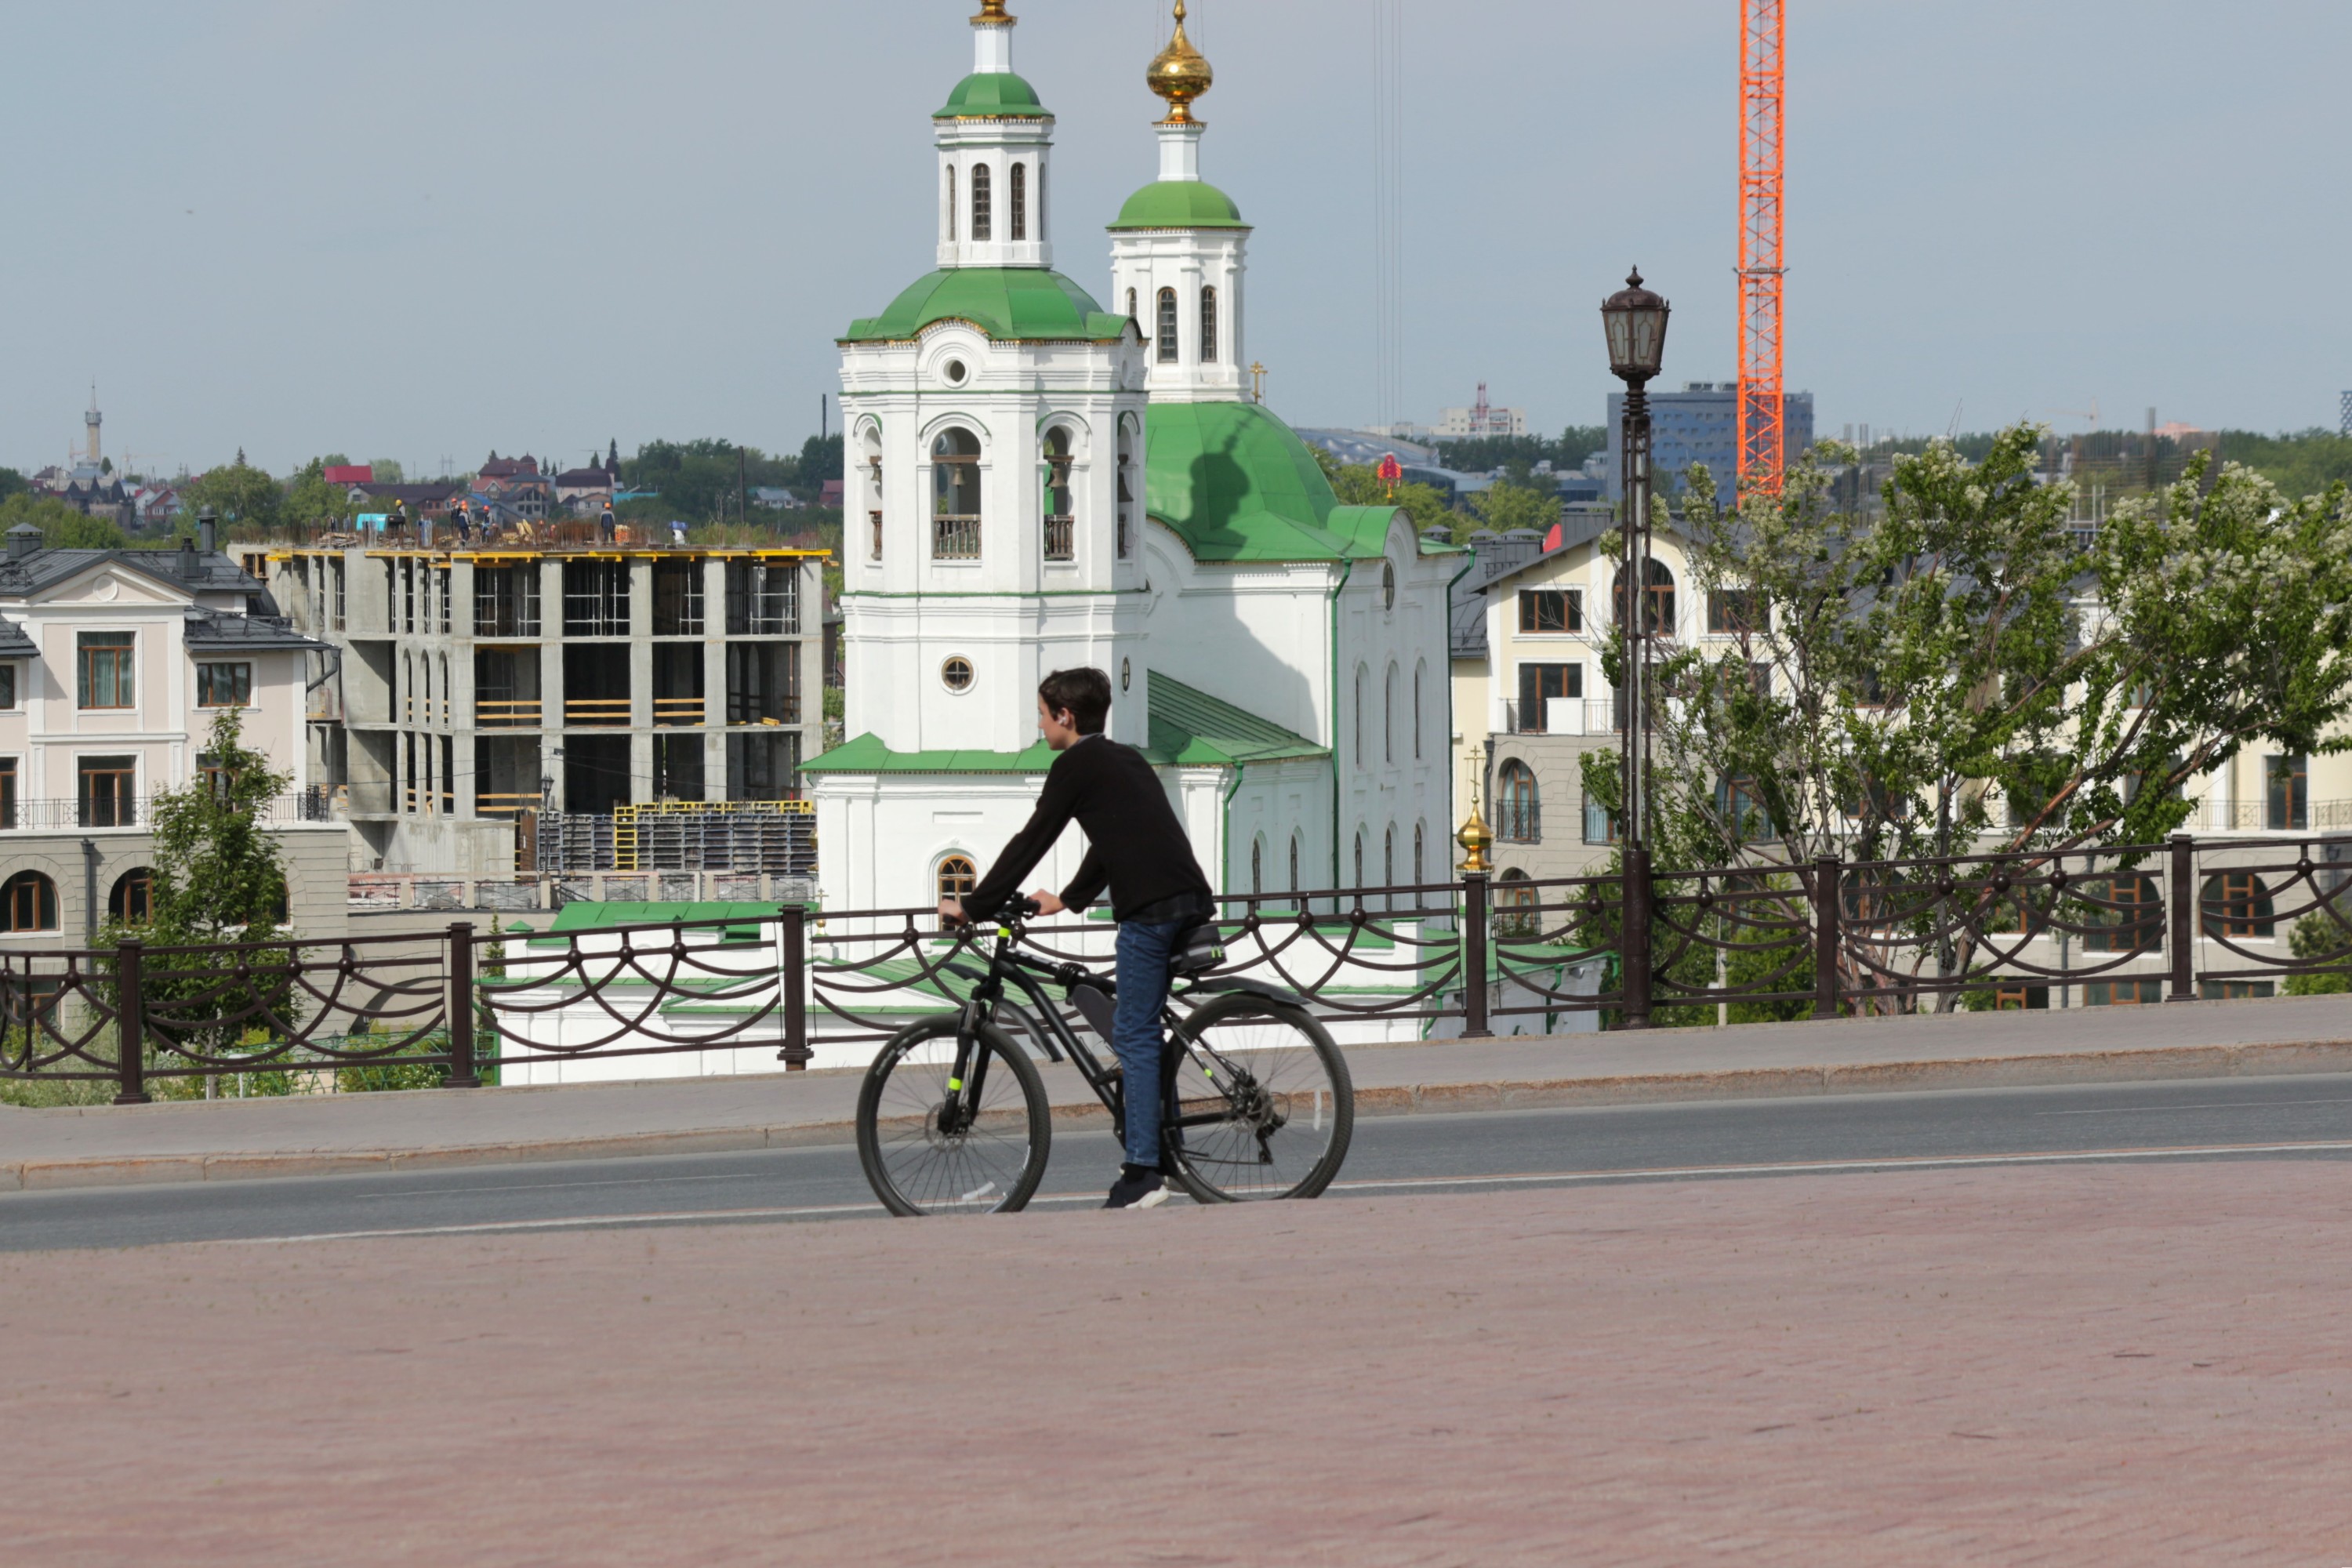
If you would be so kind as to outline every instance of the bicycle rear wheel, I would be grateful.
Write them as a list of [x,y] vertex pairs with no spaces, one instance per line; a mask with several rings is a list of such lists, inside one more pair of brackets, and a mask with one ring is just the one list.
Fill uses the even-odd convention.
[[1198,1202],[1217,1203],[1315,1197],[1326,1189],[1344,1162],[1353,1130],[1352,1084],[1345,1060],[1326,1030],[1300,1007],[1244,994],[1230,994],[1213,1000],[1185,1019],[1173,1037],[1174,1110],[1166,1138],[1168,1156],[1181,1184]]
[[861,1089],[856,1123],[860,1163],[876,1194],[893,1214],[904,1216],[1017,1211],[1026,1205],[1043,1178],[1050,1151],[1051,1120],[1042,1079],[1024,1051],[992,1024],[979,1025],[966,1082],[952,1092],[960,1019],[952,1014],[918,1023],[893,1038],[877,1055]]

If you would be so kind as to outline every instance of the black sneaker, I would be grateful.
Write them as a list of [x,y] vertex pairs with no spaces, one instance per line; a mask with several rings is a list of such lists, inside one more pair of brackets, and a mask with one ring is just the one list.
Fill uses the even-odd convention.
[[1120,1176],[1111,1188],[1104,1209],[1147,1208],[1157,1206],[1166,1202],[1171,1194],[1162,1175],[1155,1169],[1123,1163]]

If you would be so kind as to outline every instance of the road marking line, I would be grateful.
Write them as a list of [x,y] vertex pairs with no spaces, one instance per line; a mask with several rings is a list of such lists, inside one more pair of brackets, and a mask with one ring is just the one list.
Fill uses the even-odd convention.
[[2302,1099],[2288,1100],[2213,1102],[2193,1102],[2182,1104],[2154,1103],[2145,1106],[2041,1111],[2032,1112],[2036,1116],[2076,1116],[2154,1113],[2195,1109],[2298,1109],[2306,1105],[2352,1103],[2352,1096],[2321,1099]]
[[[2260,1144],[2218,1144],[2047,1152],[2005,1153],[1704,1166],[1647,1167],[1557,1173],[1335,1181],[1331,1193],[1484,1186],[1584,1184],[1664,1178],[1845,1172],[2093,1162],[2117,1162],[2280,1153],[2352,1152],[2352,1141]],[[509,1233],[879,1214],[881,1205],[870,1204],[657,1212],[348,1231],[283,1237],[228,1237],[190,1245],[289,1245],[357,1240]],[[1098,1203],[1094,1193],[1038,1194],[1030,1206]]]
[[2087,1162],[2111,1162],[2241,1154],[2309,1152],[2352,1152],[2352,1141],[2245,1145],[2229,1144],[2136,1148],[2092,1151],[1942,1156],[1896,1156],[1843,1161],[1675,1167],[1641,1167],[1563,1173],[1448,1177],[1369,1179],[1332,1183],[1331,1192],[1381,1189],[1592,1182],[1644,1178],[1963,1167],[1983,1165]]

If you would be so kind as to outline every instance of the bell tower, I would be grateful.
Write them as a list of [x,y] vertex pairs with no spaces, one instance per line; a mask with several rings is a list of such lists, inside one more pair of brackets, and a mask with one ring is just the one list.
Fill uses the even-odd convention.
[[975,48],[974,71],[959,84],[934,120],[940,169],[938,265],[941,268],[992,267],[1051,268],[1047,197],[1053,120],[1029,84],[1012,70],[1012,43],[1017,20],[1005,10],[1006,0],[983,0],[983,8],[971,21]]
[[1160,147],[1159,178],[1129,199],[1110,230],[1113,245],[1113,308],[1134,316],[1145,342],[1149,393],[1154,401],[1190,402],[1239,401],[1247,395],[1244,295],[1247,226],[1231,197],[1202,179],[1200,153],[1205,124],[1193,116],[1192,106],[1213,85],[1213,69],[1187,37],[1185,0],[1177,0],[1173,37],[1147,69],[1147,85],[1170,106],[1157,126]]

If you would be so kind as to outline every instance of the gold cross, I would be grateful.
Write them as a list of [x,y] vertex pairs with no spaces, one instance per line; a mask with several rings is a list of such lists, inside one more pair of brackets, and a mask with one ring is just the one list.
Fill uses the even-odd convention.
[[1254,380],[1253,402],[1262,405],[1264,379],[1266,374],[1266,367],[1261,363],[1254,363],[1250,368]]

